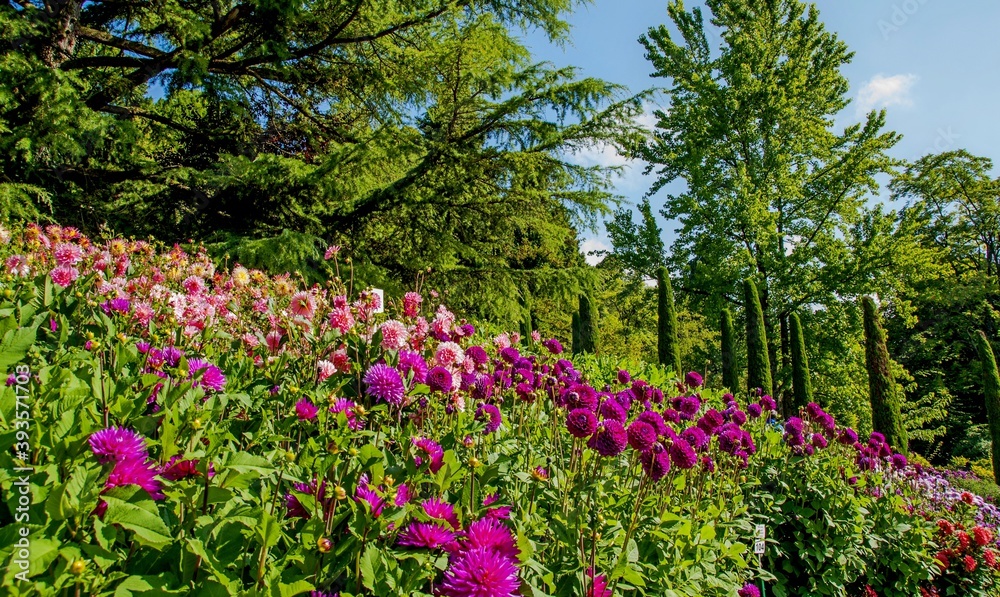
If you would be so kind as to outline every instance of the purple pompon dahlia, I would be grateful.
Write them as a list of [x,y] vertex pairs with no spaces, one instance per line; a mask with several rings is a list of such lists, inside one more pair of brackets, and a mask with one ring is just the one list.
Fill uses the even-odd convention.
[[451,391],[453,387],[453,378],[451,372],[444,367],[436,366],[431,369],[427,374],[426,382],[432,391],[447,393]]
[[468,348],[465,353],[465,356],[473,361],[477,367],[482,366],[489,362],[489,357],[486,351],[480,346],[476,345]]
[[490,549],[472,549],[461,553],[453,559],[445,573],[442,583],[438,588],[440,595],[447,597],[515,597],[519,594],[520,584],[517,568],[512,560]]
[[619,370],[617,373],[617,379],[618,383],[623,384],[629,384],[631,380],[631,374],[626,370]]
[[671,463],[669,453],[663,448],[661,444],[657,443],[652,449],[645,451],[640,454],[640,462],[645,473],[651,480],[655,482],[661,479],[669,472]]
[[693,419],[697,414],[701,407],[701,400],[695,396],[688,396],[680,398],[678,405],[681,416],[682,419],[689,420]]
[[646,410],[637,417],[637,420],[648,423],[653,426],[656,431],[658,436],[662,436],[666,433],[667,427],[663,417],[655,411],[651,410]]
[[685,379],[685,384],[690,388],[697,388],[702,386],[703,382],[703,378],[698,372],[692,371],[686,374]]
[[686,441],[697,451],[703,451],[708,448],[710,440],[709,435],[701,428],[697,426],[693,426],[688,428],[681,432],[680,437]]
[[627,412],[617,400],[608,398],[602,402],[599,411],[603,418],[615,420],[623,424],[625,423],[628,417]]
[[520,552],[512,533],[504,524],[493,518],[483,518],[470,524],[465,532],[466,540],[463,545],[463,549],[475,550],[482,549],[493,551],[506,558],[513,560],[517,558]]
[[777,411],[777,405],[774,399],[769,395],[765,395],[760,398],[758,402],[765,411]]
[[412,383],[419,384],[425,383],[428,370],[427,363],[419,353],[410,351],[400,351],[399,358],[398,368],[403,377],[408,377],[412,372]]
[[684,439],[679,438],[672,443],[669,450],[672,463],[680,469],[688,469],[693,468],[698,461],[698,458],[693,447]]
[[143,437],[131,430],[116,426],[93,433],[88,440],[91,450],[102,464],[127,460],[145,460],[147,453]]
[[822,449],[827,448],[828,442],[824,436],[817,433],[812,435],[811,440],[811,444],[817,449]]
[[622,452],[628,444],[627,434],[622,424],[614,420],[604,420],[599,425],[597,430],[591,437],[587,444],[592,449],[593,449],[603,456],[608,457],[616,456]]
[[483,433],[487,435],[496,431],[501,426],[502,420],[502,416],[500,411],[495,405],[486,403],[481,403],[477,409],[476,415],[476,419],[482,421],[486,421],[486,426]]
[[571,411],[567,416],[566,425],[567,429],[574,437],[583,438],[592,436],[597,428],[597,417],[591,410],[584,408],[578,408]]
[[857,432],[850,428],[844,428],[840,433],[838,437],[839,444],[848,445],[853,445],[858,442],[858,436]]
[[644,452],[651,449],[657,441],[658,435],[654,427],[648,423],[641,420],[636,420],[627,428],[627,436],[629,445],[634,449],[640,452]]
[[599,398],[595,389],[588,385],[584,384],[574,384],[564,396],[568,408],[571,409],[585,408],[592,411],[596,411],[599,403]]
[[453,542],[456,536],[453,531],[437,523],[413,522],[398,536],[397,543],[401,546],[431,549],[438,549]]
[[738,597],[760,597],[760,591],[756,586],[751,583],[746,583],[738,592]]
[[365,373],[363,381],[366,386],[366,394],[378,400],[397,405],[402,403],[404,395],[404,386],[398,371],[383,363],[376,363]]
[[697,425],[703,432],[709,435],[714,434],[719,427],[725,422],[725,418],[722,413],[721,413],[714,409],[708,409],[702,417],[698,420]]
[[543,347],[545,347],[551,354],[556,355],[561,354],[564,350],[564,349],[560,342],[556,338],[552,338],[543,342]]
[[746,411],[750,418],[755,419],[759,418],[762,414],[762,407],[758,404],[752,403],[747,406]]

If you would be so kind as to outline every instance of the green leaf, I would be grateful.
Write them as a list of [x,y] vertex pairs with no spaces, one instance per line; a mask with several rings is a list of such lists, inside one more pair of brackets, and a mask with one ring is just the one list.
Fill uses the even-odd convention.
[[156,504],[143,489],[133,486],[127,486],[113,489],[103,496],[108,505],[103,521],[108,524],[119,524],[124,528],[133,532],[138,542],[158,550],[162,550],[173,541],[173,534],[161,518]]
[[21,327],[16,330],[8,330],[0,341],[0,366],[5,368],[23,361],[28,351],[34,343],[36,339],[37,328],[34,327],[26,328]]

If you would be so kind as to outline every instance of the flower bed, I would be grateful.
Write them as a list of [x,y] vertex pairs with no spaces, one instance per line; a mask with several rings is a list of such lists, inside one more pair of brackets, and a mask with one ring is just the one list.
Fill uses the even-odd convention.
[[[567,360],[558,341],[504,334],[489,338],[414,291],[382,307],[379,295],[333,279],[326,286],[305,288],[289,275],[273,276],[239,267],[220,270],[205,255],[118,239],[97,243],[67,228],[30,226],[5,242],[0,359],[10,373],[0,407],[4,508],[0,510],[0,554],[11,561],[2,584],[7,594],[80,594],[431,595],[499,597],[510,595],[757,595],[761,586],[775,594],[990,594],[997,580],[997,510],[973,494],[956,491],[940,475],[911,466],[876,434],[861,440],[815,404],[787,422],[777,422],[770,396],[741,399],[704,387],[698,373],[668,382],[661,371],[642,379],[594,358]],[[764,524],[768,536],[763,558],[751,553],[756,524]],[[21,536],[30,547],[23,572],[19,566]]]

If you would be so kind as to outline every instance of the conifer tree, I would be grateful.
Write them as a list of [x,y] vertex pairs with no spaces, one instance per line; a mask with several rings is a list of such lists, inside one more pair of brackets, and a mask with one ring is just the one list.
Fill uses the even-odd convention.
[[678,325],[673,293],[668,272],[665,267],[660,267],[657,272],[658,294],[658,355],[660,364],[665,365],[681,376],[681,362],[677,335]]
[[579,300],[579,333],[581,353],[592,353],[596,352],[597,338],[597,329],[595,323],[595,313],[590,298],[585,294],[581,294]]
[[864,331],[866,350],[866,363],[868,372],[873,429],[883,434],[893,448],[904,454],[908,452],[908,440],[901,416],[901,390],[893,378],[890,367],[890,360],[886,344],[886,338],[875,303],[871,297],[865,296],[861,300],[864,314]]
[[733,319],[731,311],[727,308],[722,310],[721,317],[722,370],[722,374],[723,386],[731,391],[735,390],[738,382],[738,377],[736,367],[736,336]]
[[764,318],[756,285],[751,279],[745,279],[744,285],[747,343],[748,372],[747,377],[748,390],[752,392],[759,388],[763,394],[769,395],[773,394],[770,362],[768,352]]
[[798,314],[792,313],[789,318],[791,339],[792,380],[794,403],[795,410],[804,407],[813,400],[808,361],[801,322]]
[[581,354],[582,352],[580,329],[580,318],[579,311],[577,311],[572,313],[571,326],[571,350],[573,355]]
[[994,353],[988,339],[981,330],[974,335],[974,339],[983,370],[983,389],[992,444],[992,459],[995,482],[1000,483],[1000,378]]

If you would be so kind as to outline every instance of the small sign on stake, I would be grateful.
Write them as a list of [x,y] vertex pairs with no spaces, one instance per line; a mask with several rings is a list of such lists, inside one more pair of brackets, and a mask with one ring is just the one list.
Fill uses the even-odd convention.
[[766,528],[764,524],[756,524],[755,527],[755,538],[763,541],[766,537]]
[[754,554],[759,555],[764,554],[765,550],[765,544],[764,540],[758,539],[754,541]]

